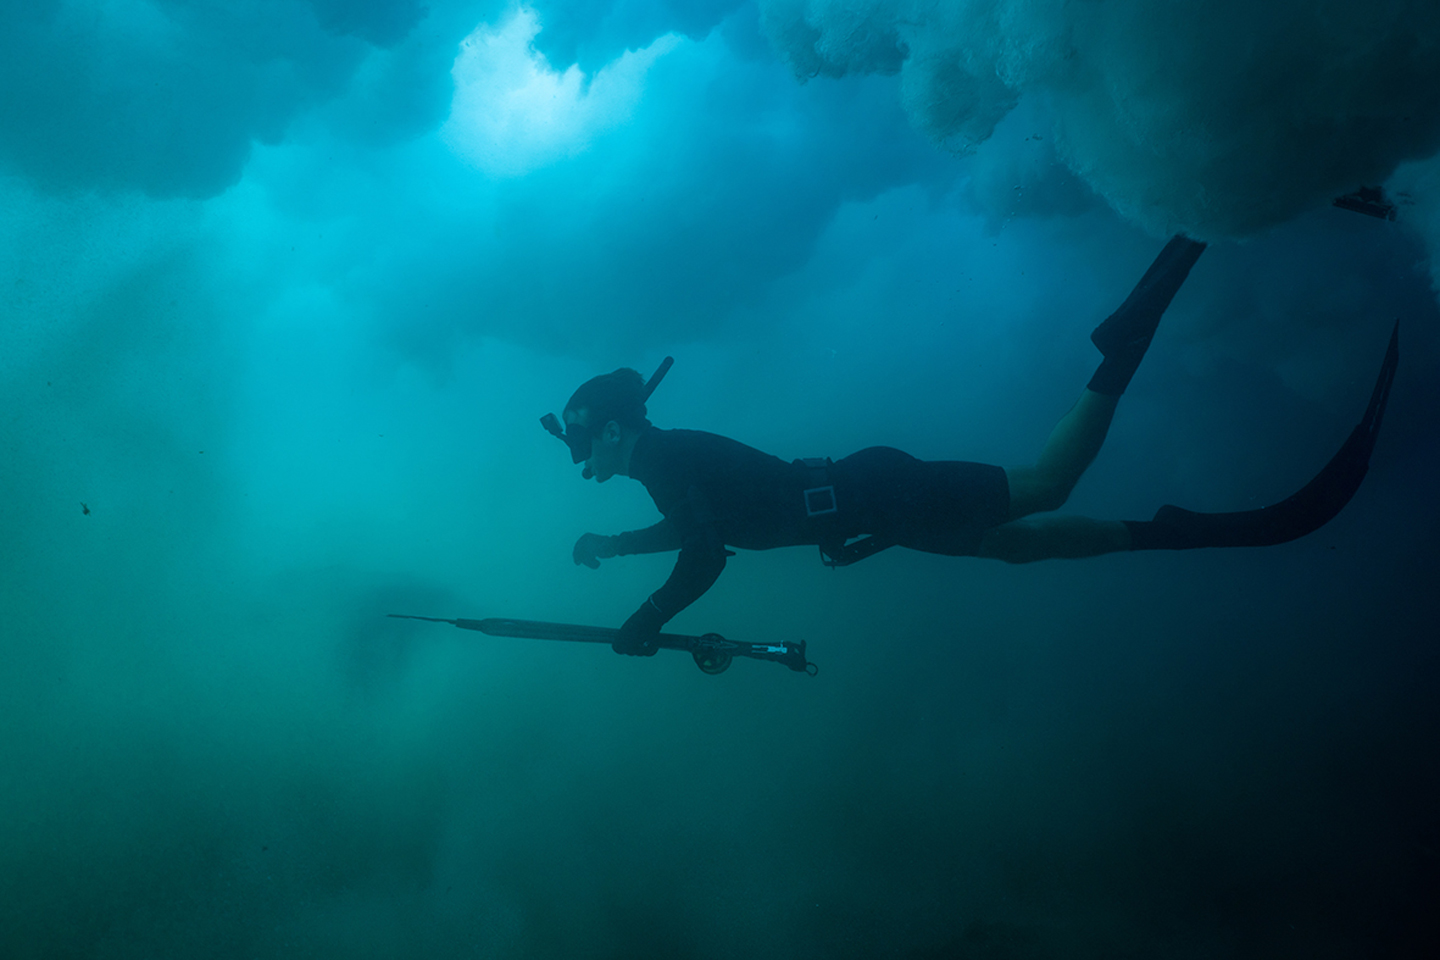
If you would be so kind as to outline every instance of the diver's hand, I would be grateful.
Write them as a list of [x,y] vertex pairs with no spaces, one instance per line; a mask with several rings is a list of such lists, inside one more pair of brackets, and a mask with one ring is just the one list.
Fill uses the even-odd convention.
[[618,555],[618,538],[611,536],[604,536],[592,533],[586,533],[579,538],[574,546],[572,554],[575,564],[584,565],[592,569],[598,569],[601,559],[609,559]]
[[648,600],[620,627],[620,637],[611,647],[618,654],[634,656],[652,656],[659,650],[656,639],[665,619],[653,602]]

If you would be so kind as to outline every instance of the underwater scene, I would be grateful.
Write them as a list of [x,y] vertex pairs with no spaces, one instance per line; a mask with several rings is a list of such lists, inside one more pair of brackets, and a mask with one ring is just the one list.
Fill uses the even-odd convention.
[[8,0],[0,5],[0,957],[30,960],[461,958],[600,960],[973,960],[1431,957],[1440,949],[1440,304],[1440,7],[1431,0],[1104,0]]

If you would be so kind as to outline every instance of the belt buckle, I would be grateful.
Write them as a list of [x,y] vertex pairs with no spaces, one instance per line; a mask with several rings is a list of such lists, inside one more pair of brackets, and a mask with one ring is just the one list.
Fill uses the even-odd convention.
[[833,485],[827,485],[803,490],[803,495],[807,518],[838,513],[838,508]]

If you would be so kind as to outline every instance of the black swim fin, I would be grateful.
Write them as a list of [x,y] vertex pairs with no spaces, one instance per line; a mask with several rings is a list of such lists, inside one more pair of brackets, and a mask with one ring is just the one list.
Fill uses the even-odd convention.
[[1305,487],[1284,501],[1255,510],[1226,513],[1199,513],[1171,505],[1162,506],[1151,521],[1124,521],[1131,534],[1133,550],[1215,547],[1266,546],[1287,542],[1307,535],[1332,520],[1351,499],[1367,473],[1371,453],[1375,445],[1398,364],[1398,319],[1365,415],[1330,462]]
[[1125,390],[1144,357],[1162,316],[1206,247],[1205,243],[1177,234],[1168,242],[1122,305],[1092,332],[1091,340],[1105,358],[1087,386],[1092,391],[1111,396],[1120,396]]

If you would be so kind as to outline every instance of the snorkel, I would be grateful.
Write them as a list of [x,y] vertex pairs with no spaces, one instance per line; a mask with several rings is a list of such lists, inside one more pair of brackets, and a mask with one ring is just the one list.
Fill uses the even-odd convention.
[[[552,412],[539,419],[542,426],[548,433],[564,442],[570,450],[573,463],[578,464],[591,458],[594,433],[603,423],[584,425],[574,422],[565,425]],[[673,357],[666,356],[638,394],[638,405],[643,407],[673,365]],[[593,474],[588,466],[582,474],[587,481]]]

